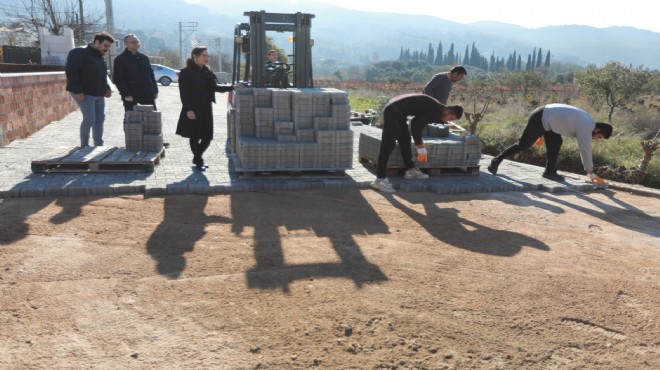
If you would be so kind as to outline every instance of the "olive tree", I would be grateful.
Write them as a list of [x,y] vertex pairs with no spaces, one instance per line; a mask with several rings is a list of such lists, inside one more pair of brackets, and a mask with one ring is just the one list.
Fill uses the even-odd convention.
[[532,91],[536,91],[544,89],[547,86],[548,82],[539,72],[533,71],[517,71],[515,72],[504,72],[502,77],[506,84],[506,85],[510,87],[512,91],[520,91],[525,99],[527,99]]
[[652,96],[660,95],[660,72],[656,71],[649,72],[649,78],[647,82],[644,87],[644,92]]
[[585,94],[591,106],[598,109],[604,104],[609,108],[608,121],[611,122],[612,115],[615,109],[624,106],[638,97],[644,92],[644,87],[649,78],[649,72],[641,67],[635,68],[623,66],[618,62],[610,62],[600,69],[594,65],[590,65],[583,71],[576,73],[576,81],[579,91]]

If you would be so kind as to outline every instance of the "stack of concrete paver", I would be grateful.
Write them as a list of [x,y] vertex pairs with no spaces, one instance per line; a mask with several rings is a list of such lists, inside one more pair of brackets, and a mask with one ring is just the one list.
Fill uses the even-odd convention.
[[228,130],[237,170],[247,171],[310,170],[343,170],[352,168],[353,133],[350,129],[350,109],[347,93],[336,89],[322,88],[287,89],[261,88],[244,88],[235,90],[228,125]]
[[[418,166],[431,168],[456,167],[467,167],[478,166],[481,155],[481,141],[477,135],[468,135],[464,137],[451,133],[447,136],[442,136],[438,137],[430,136],[423,136],[423,140],[426,146],[429,158],[427,163],[418,163]],[[359,142],[359,157],[377,163],[381,142],[382,130],[375,127],[364,127],[360,135]],[[403,168],[404,164],[397,144],[389,158],[388,165],[389,168]],[[413,148],[413,158],[415,153]],[[414,143],[410,144],[414,147]]]
[[126,150],[130,152],[158,152],[162,151],[163,147],[162,118],[161,112],[155,112],[153,105],[136,105],[133,111],[127,111],[125,114],[124,126]]

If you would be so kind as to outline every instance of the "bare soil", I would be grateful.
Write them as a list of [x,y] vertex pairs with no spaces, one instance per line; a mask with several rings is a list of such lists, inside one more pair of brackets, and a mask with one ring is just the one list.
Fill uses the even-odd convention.
[[0,200],[0,369],[122,368],[171,369],[652,369],[660,369],[660,200],[612,191],[588,194],[506,193],[441,196],[427,193],[398,192],[393,195],[354,190],[323,190],[292,193],[242,193],[214,196],[194,195],[159,197],[128,196],[104,198],[41,198]]

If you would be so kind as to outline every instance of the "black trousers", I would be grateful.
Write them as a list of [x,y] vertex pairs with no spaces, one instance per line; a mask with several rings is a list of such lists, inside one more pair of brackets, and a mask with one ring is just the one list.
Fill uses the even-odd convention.
[[546,172],[555,172],[559,153],[563,140],[560,134],[550,131],[546,131],[543,127],[542,123],[543,111],[543,106],[535,110],[528,119],[528,123],[518,143],[510,146],[493,159],[499,161],[513,156],[523,150],[530,148],[539,137],[543,136],[547,152],[546,167]]
[[201,165],[203,161],[202,157],[203,153],[207,150],[210,145],[211,141],[210,139],[190,138],[189,141],[192,153],[193,153],[193,163]]
[[407,116],[394,107],[389,106],[384,109],[384,123],[379,154],[377,164],[377,178],[385,178],[387,173],[387,166],[390,155],[398,142],[402,158],[404,162],[406,169],[412,168],[415,166],[412,160],[412,154],[411,137],[407,123]]

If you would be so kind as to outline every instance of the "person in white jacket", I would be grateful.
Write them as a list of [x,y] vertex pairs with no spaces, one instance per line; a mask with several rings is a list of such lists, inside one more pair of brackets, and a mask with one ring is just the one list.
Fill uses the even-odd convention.
[[542,177],[553,180],[558,181],[565,180],[563,176],[557,174],[556,166],[560,149],[563,141],[561,136],[576,137],[583,166],[590,179],[600,185],[604,185],[604,181],[593,173],[593,165],[591,141],[603,138],[607,139],[611,136],[613,129],[609,123],[596,122],[585,110],[569,105],[563,104],[549,104],[535,109],[529,118],[528,123],[518,143],[511,145],[493,159],[488,167],[489,172],[496,174],[499,166],[504,159],[512,156],[523,150],[532,146],[536,141],[542,137],[547,149],[547,156],[546,167]]

